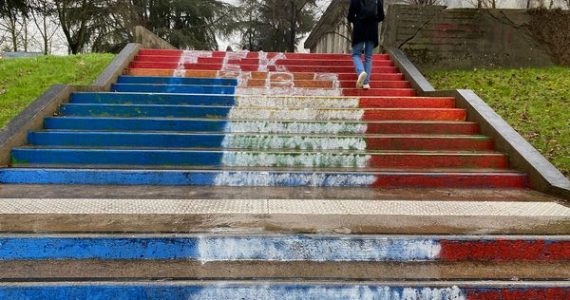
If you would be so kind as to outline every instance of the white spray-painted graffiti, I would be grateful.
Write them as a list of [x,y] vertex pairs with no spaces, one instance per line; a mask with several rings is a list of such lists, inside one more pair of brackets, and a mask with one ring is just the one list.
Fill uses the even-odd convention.
[[194,64],[198,63],[199,58],[203,57],[206,58],[212,58],[212,52],[206,51],[184,50],[180,58],[176,69],[173,74],[174,77],[186,77],[186,64]]

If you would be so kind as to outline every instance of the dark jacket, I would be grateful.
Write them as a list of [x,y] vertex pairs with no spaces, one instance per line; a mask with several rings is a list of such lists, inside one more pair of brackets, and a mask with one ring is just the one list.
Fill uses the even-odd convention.
[[378,13],[375,19],[369,19],[363,20],[359,18],[359,14],[361,9],[361,0],[351,0],[349,11],[347,18],[349,22],[353,23],[352,40],[352,45],[367,41],[372,41],[376,48],[379,44],[379,40],[378,23],[383,21],[384,17],[383,0],[378,0]]

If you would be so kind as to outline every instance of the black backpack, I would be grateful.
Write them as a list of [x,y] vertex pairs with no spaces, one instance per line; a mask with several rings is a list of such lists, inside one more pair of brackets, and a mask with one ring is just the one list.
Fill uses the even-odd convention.
[[380,0],[360,0],[361,10],[360,8],[360,12],[357,17],[361,20],[377,19],[378,15],[378,1]]

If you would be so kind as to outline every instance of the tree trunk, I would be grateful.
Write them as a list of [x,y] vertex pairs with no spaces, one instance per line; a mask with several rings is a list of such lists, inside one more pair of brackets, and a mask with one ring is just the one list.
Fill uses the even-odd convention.
[[294,1],[290,1],[291,6],[290,27],[290,38],[289,42],[288,51],[292,53],[295,52],[295,47],[296,27],[296,17],[297,19],[296,13],[296,9],[294,3]]
[[13,47],[13,51],[16,52],[18,52],[18,37],[16,25],[16,20],[10,14],[9,18],[10,26],[10,30],[9,30],[11,35]]

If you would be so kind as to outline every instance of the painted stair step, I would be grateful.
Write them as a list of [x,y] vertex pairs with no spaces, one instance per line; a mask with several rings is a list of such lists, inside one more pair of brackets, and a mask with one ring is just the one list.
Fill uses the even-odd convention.
[[0,182],[6,184],[77,184],[100,185],[173,185],[196,186],[279,186],[350,187],[423,188],[427,187],[454,188],[524,188],[529,186],[527,174],[518,172],[491,172],[487,173],[477,172],[397,172],[393,171],[358,173],[343,172],[307,171],[244,170],[225,171],[221,170],[197,170],[193,171],[177,170],[138,170],[88,169],[9,168],[0,170]]
[[[287,53],[265,52],[270,59],[278,55],[286,55],[287,58],[296,59],[341,59],[351,59],[351,54],[325,54],[303,53]],[[155,49],[141,49],[137,55],[151,55],[174,56],[181,56],[184,52],[184,50],[177,50]],[[197,52],[215,57],[224,57],[229,53],[224,51],[197,51]],[[380,58],[385,59],[390,59],[390,56],[387,54],[374,54],[372,59],[376,59]],[[259,58],[259,52],[250,52],[246,54],[246,58]]]
[[453,108],[455,104],[455,99],[448,97],[353,97],[331,96],[291,96],[269,95],[236,95],[172,94],[132,93],[99,93],[80,92],[71,94],[70,103],[76,103],[129,104],[153,104],[176,105],[219,105],[223,106],[276,107],[282,108],[286,107],[309,108],[327,107],[346,108]]
[[118,92],[140,92],[163,93],[182,93],[205,94],[230,94],[232,95],[236,93],[236,88],[227,86],[201,85],[155,85],[133,84],[113,84],[111,87],[111,91]]
[[331,150],[336,149],[351,150],[455,150],[460,151],[493,150],[493,141],[489,137],[475,135],[471,136],[405,135],[348,135],[342,136],[310,135],[306,134],[284,135],[254,133],[248,134],[179,133],[117,132],[61,131],[43,131],[28,133],[28,144],[42,146],[121,147],[147,147],[172,148],[205,147],[241,149],[314,149]]
[[238,82],[236,79],[230,78],[191,78],[169,77],[146,77],[124,76],[119,76],[116,83],[143,83],[166,84],[172,84],[177,85],[177,84],[200,85],[230,86],[237,86]]
[[[269,62],[272,65],[302,65],[300,66],[309,65],[324,65],[322,64],[337,66],[355,66],[351,58],[337,59],[334,60],[321,58],[317,59],[298,59],[284,58]],[[134,61],[143,62],[161,62],[178,63],[185,58],[181,56],[139,55],[134,57]],[[194,62],[201,64],[223,64],[226,58],[222,57],[195,57]],[[258,58],[245,58],[241,59],[228,59],[226,63],[231,64],[259,65],[261,60]],[[373,58],[373,64],[381,66],[394,66],[393,62],[384,58]]]
[[13,148],[12,153],[12,164],[17,166],[28,164],[50,164],[63,165],[68,164],[105,165],[125,165],[184,166],[208,166],[221,167],[225,166],[246,167],[252,166],[269,167],[340,168],[418,168],[506,168],[508,164],[507,158],[503,155],[498,153],[457,153],[395,152],[377,152],[365,154],[356,154],[348,152],[284,152],[272,151],[188,150],[176,149],[171,150],[145,149],[125,149],[37,148]]
[[[185,78],[183,77],[215,78],[219,77],[228,78],[235,78],[237,75],[231,72],[226,72],[215,70],[185,70],[182,72],[178,70],[174,69],[138,68],[130,68],[126,70],[126,75],[135,76],[155,76],[178,77]],[[370,76],[372,81],[394,81],[405,80],[403,73],[374,73]],[[286,76],[293,76],[294,80],[314,80],[323,76],[318,73],[310,72],[288,72]],[[269,76],[283,76],[283,72],[249,72],[246,74],[251,75],[251,79],[263,80]],[[343,73],[335,74],[340,81],[356,81],[357,79],[355,72],[350,72],[348,73]],[[239,74],[245,74],[243,71]]]
[[235,121],[204,119],[175,119],[153,118],[116,118],[94,117],[47,117],[44,122],[45,129],[107,131],[125,130],[136,131],[196,132],[257,133],[278,133],[335,134],[361,134],[365,133],[374,134],[447,134],[466,135],[479,133],[479,126],[473,122],[432,122],[418,121],[414,122],[394,121],[346,122],[297,122],[293,121],[287,122],[259,121]]
[[373,96],[371,97],[378,96],[416,96],[416,93],[414,89],[377,89],[379,88],[364,90],[366,89],[349,88],[345,88],[347,89],[342,89],[342,96],[359,96],[368,97]]
[[206,118],[238,120],[258,120],[263,121],[268,120],[322,121],[343,120],[347,121],[398,120],[464,121],[466,117],[466,111],[462,109],[427,109],[385,108],[359,109],[291,109],[235,108],[224,106],[200,106],[154,105],[78,104],[69,103],[60,108],[60,114],[67,116],[89,116],[112,117],[159,117]]
[[302,282],[290,281],[272,282],[246,281],[180,281],[176,282],[154,281],[85,281],[83,282],[65,282],[55,283],[37,282],[7,283],[0,285],[0,298],[7,299],[111,299],[188,299],[207,300],[216,299],[271,300],[284,299],[299,300],[304,299],[308,300],[375,299],[404,300],[449,300],[532,299],[570,299],[570,285],[565,281],[513,283],[509,281],[481,282],[449,281],[408,282],[404,281],[380,282],[359,281],[354,282],[340,281]]
[[[178,63],[142,62],[132,61],[128,67],[133,68],[169,69],[184,69],[207,70],[222,70],[223,66],[222,64],[202,64],[186,63],[181,67]],[[267,71],[276,72],[276,71],[283,72],[319,72],[342,73],[347,73],[354,72],[354,66],[337,66],[323,65],[313,66],[309,65],[303,66],[295,66],[290,66],[282,67],[286,69],[282,71],[280,66],[267,66]],[[389,66],[372,66],[372,73],[397,73],[399,72],[397,67]],[[241,71],[249,72],[262,70],[259,65],[251,64],[239,64]]]
[[[346,89],[332,88],[326,89],[322,88],[298,87],[283,87],[271,88],[261,87],[257,88],[253,87],[234,87],[201,85],[177,85],[145,84],[113,84],[110,91],[117,92],[163,93],[205,94],[231,94],[264,95],[286,95],[309,96],[403,96],[416,96],[416,91],[410,88],[376,88],[367,90],[359,89]],[[282,89],[282,91],[277,91],[277,89]]]
[[[356,80],[350,81],[338,81],[332,78],[309,80],[293,80],[290,76],[282,77],[276,76],[269,81],[266,79],[257,79],[243,80],[238,87],[291,87],[320,88],[329,89],[338,87],[345,88],[354,88],[356,84]],[[200,81],[200,78],[180,77],[168,77],[128,76],[119,76],[117,83],[121,84],[125,83],[129,84],[157,84],[180,85],[197,85],[201,84],[224,85],[219,84]],[[411,88],[410,83],[406,81],[370,81],[371,88]],[[229,79],[237,82],[228,85],[236,86],[238,82],[234,79]]]
[[118,235],[105,234],[44,236],[45,235],[3,235],[0,239],[0,261],[75,260],[190,260],[204,263],[238,261],[294,262],[302,261],[309,262],[454,262],[462,261],[495,262],[570,262],[570,238],[566,236],[467,236],[383,235],[290,235],[266,234],[234,235],[223,234],[179,235],[166,234],[158,235]]
[[[0,276],[5,279],[56,278],[133,278],[208,279],[222,278],[226,280],[244,278],[324,280],[338,278],[346,280],[373,280],[399,278],[403,280],[431,280],[453,279],[454,274],[462,274],[462,279],[511,279],[514,275],[521,279],[565,279],[568,275],[567,267],[570,260],[564,248],[569,248],[567,236],[500,237],[478,236],[443,236],[327,235],[282,235],[274,234],[230,235],[226,234],[215,235],[171,234],[152,235],[96,234],[45,236],[35,234],[29,235],[8,234],[0,238],[3,247],[0,251]],[[534,267],[540,268],[540,273],[529,271]],[[158,266],[161,270],[160,274],[153,272]],[[456,268],[473,270],[451,271]],[[227,268],[232,268],[231,274],[227,273]],[[83,202],[87,199],[72,199]],[[493,267],[484,267],[491,262]],[[492,270],[488,274],[482,270]],[[30,268],[34,271],[30,277]]]

